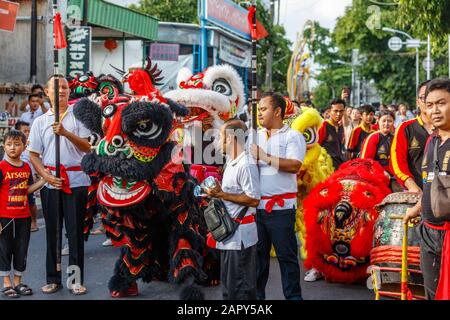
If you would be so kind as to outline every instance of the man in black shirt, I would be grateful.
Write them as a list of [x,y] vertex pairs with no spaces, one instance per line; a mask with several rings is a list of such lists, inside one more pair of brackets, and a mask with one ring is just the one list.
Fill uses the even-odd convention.
[[334,168],[336,171],[342,163],[345,162],[344,153],[344,130],[341,121],[344,115],[345,109],[345,101],[341,99],[336,99],[331,102],[330,115],[330,119],[324,121],[318,133],[319,135],[319,139],[318,143],[325,149],[332,159]]
[[415,207],[407,211],[404,221],[406,222],[417,217],[421,214],[422,218],[422,222],[419,228],[419,232],[421,239],[420,247],[421,251],[421,267],[423,274],[427,299],[450,299],[450,219],[446,220],[441,218],[436,218],[433,214],[431,206],[433,199],[431,199],[431,184],[434,178],[434,148],[438,143],[438,153],[439,175],[450,175],[449,161],[450,157],[450,79],[435,79],[428,84],[426,94],[426,112],[428,116],[437,130],[428,140],[425,150],[422,168],[423,186],[423,193],[422,198]]

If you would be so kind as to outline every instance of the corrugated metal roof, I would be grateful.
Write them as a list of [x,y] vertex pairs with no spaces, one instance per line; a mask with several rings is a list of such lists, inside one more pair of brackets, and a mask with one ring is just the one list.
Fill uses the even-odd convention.
[[[88,23],[99,26],[116,30],[127,33],[150,40],[157,40],[158,34],[158,19],[148,15],[144,14],[101,0],[88,0]],[[82,14],[83,10],[83,0],[69,0],[69,5],[74,5],[79,7]]]

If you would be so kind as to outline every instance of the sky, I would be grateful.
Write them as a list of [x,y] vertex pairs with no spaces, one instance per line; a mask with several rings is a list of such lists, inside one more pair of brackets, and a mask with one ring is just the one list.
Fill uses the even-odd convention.
[[[313,20],[317,20],[323,26],[331,29],[335,27],[336,18],[343,15],[346,6],[351,4],[352,0],[280,0],[280,24],[284,25],[287,33],[287,37],[293,42],[295,41],[297,32],[301,31],[304,24],[308,19]],[[123,5],[128,5],[132,3],[138,3],[138,0],[109,0],[107,1]]]
[[336,18],[344,14],[346,6],[351,4],[352,0],[280,0],[280,24],[284,25],[288,38],[293,42],[295,41],[297,32],[301,31],[305,22],[308,20],[317,20],[321,26],[332,29],[334,28],[336,22]]

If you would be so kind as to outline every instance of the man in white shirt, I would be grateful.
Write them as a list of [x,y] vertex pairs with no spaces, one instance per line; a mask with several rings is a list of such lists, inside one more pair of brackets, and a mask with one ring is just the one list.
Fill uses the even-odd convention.
[[20,117],[20,121],[26,122],[29,123],[30,127],[31,127],[35,119],[43,114],[43,112],[41,108],[40,109],[39,99],[40,99],[38,95],[36,94],[31,94],[28,98],[29,107],[29,111],[24,112]]
[[[50,104],[46,101],[44,89],[40,84],[34,84],[31,89],[31,94],[37,94],[39,98],[39,105],[42,112],[42,113],[46,113],[50,108]],[[21,104],[19,108],[19,110],[23,112],[30,111],[30,105],[29,105],[27,100],[24,100]]]
[[298,258],[298,247],[295,232],[295,217],[297,202],[297,173],[300,169],[306,152],[306,144],[302,135],[288,126],[283,124],[283,120],[286,106],[285,100],[281,94],[271,93],[263,96],[259,103],[258,112],[258,119],[263,129],[257,131],[257,145],[251,144],[251,152],[254,158],[259,160],[261,197],[257,212],[258,244],[258,261],[257,298],[261,300],[265,299],[265,288],[269,274],[271,245],[274,246],[280,267],[284,295],[286,299],[297,300],[302,300],[300,281],[300,270]]
[[218,182],[215,188],[205,190],[208,195],[217,198],[222,199],[231,217],[236,220],[241,212],[246,211],[236,231],[231,238],[223,242],[216,242],[215,247],[221,251],[221,280],[224,300],[256,300],[257,245],[258,237],[255,216],[260,197],[259,184],[259,174],[256,164],[245,150],[245,136],[248,130],[242,120],[230,120],[225,123],[221,129],[221,144],[223,153],[227,156],[227,161],[223,176],[222,187]]
[[[76,295],[86,293],[86,289],[83,285],[84,255],[83,223],[87,200],[87,189],[90,184],[90,178],[82,171],[80,166],[82,157],[91,149],[87,138],[92,134],[84,125],[75,118],[72,107],[67,104],[70,91],[67,81],[59,75],[59,96],[60,122],[56,124],[53,107],[35,121],[31,129],[28,148],[30,152],[30,160],[38,174],[44,178],[47,182],[46,186],[41,190],[41,197],[44,217],[46,222],[47,250],[46,266],[47,270],[47,284],[42,289],[43,293],[53,293],[61,289],[61,272],[56,270],[57,238],[57,217],[56,198],[60,196],[61,209],[59,218],[64,219],[69,245],[69,266],[79,266],[81,274],[81,282],[79,286],[73,286],[71,292]],[[60,135],[60,150],[61,178],[55,178],[55,134]],[[54,106],[54,75],[47,83],[46,92]],[[59,230],[59,241],[61,241],[61,230]]]

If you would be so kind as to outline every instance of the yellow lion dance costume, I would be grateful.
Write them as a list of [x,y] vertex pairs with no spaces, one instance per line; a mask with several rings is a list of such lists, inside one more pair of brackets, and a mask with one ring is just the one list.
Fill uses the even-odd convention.
[[331,158],[328,154],[325,149],[320,146],[318,142],[318,131],[322,124],[323,120],[319,113],[316,109],[308,107],[301,107],[301,113],[292,122],[291,127],[303,134],[307,145],[307,149],[304,162],[298,176],[298,203],[296,215],[296,230],[302,245],[301,250],[301,255],[302,259],[306,259],[305,240],[306,231],[303,214],[303,201],[309,193],[318,183],[323,181],[331,175],[334,170]]

